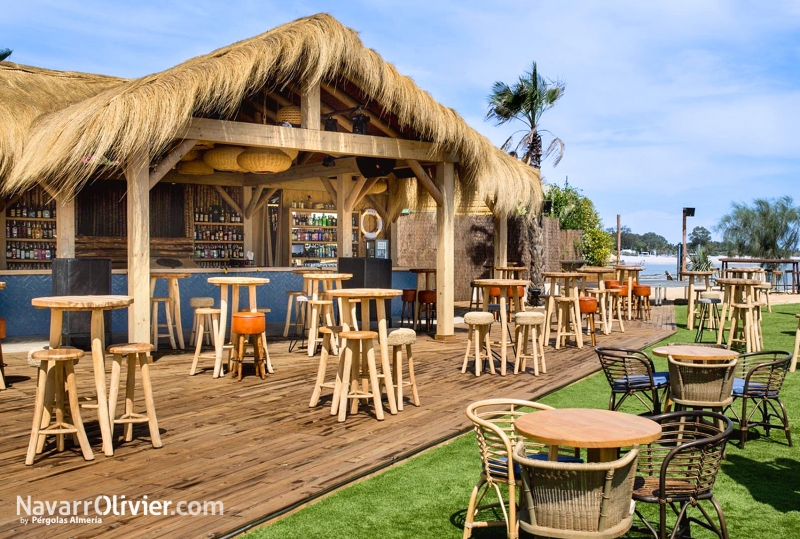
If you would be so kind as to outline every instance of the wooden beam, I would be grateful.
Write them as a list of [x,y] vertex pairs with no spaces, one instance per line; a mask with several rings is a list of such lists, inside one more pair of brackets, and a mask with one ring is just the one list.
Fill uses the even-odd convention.
[[336,189],[328,177],[323,176],[318,178],[331,198],[331,202],[336,205],[337,199],[337,191]]
[[75,252],[76,223],[75,214],[75,198],[64,195],[60,195],[55,197],[58,208],[56,215],[56,229],[57,233],[56,242],[56,256],[59,258],[75,258]]
[[355,158],[335,159],[335,166],[331,167],[326,167],[319,163],[304,165],[296,165],[283,172],[267,175],[258,175],[258,178],[254,178],[255,175],[248,175],[243,181],[244,185],[248,186],[270,184],[275,184],[311,178],[337,176],[341,174],[353,174],[358,173],[358,167]]
[[337,241],[338,257],[349,258],[353,256],[352,237],[353,230],[352,225],[352,208],[347,206],[346,202],[349,198],[351,189],[353,184],[350,173],[338,176],[337,196],[336,203],[338,221],[337,222]]
[[437,207],[437,272],[436,276],[437,296],[437,331],[435,336],[436,340],[454,340],[454,296],[455,238],[454,221],[455,217],[454,196],[454,168],[453,163],[438,163],[436,170],[436,176],[443,194],[443,203]]
[[248,219],[251,217],[255,210],[255,206],[259,201],[261,194],[265,188],[263,185],[261,186],[257,186],[252,193],[250,200],[245,209],[244,213],[244,217]]
[[352,155],[385,158],[437,161],[457,161],[457,157],[440,151],[432,143],[375,136],[321,131],[198,118],[193,118],[184,134],[186,138],[210,141],[220,143],[257,147],[284,148],[338,155]]
[[493,263],[495,268],[508,266],[508,217],[504,215],[498,216],[494,215],[493,238],[493,248],[494,252]]
[[134,302],[128,309],[128,342],[150,342],[150,229],[148,157],[142,154],[135,154],[125,166],[125,175],[127,183],[127,226],[128,236],[127,240],[128,262],[128,295],[134,297]]
[[365,198],[371,206],[371,207],[375,209],[384,221],[386,227],[388,228],[390,221],[388,214],[385,207],[381,202],[375,195],[367,194]]
[[[328,93],[349,107],[356,107],[360,105],[356,100],[341,90],[323,82],[322,87]],[[396,138],[403,138],[403,135],[384,122],[384,121],[372,114],[370,118],[370,123],[388,136]]]
[[362,189],[367,182],[367,178],[360,176],[352,187],[350,193],[345,203],[346,207],[351,209],[355,208],[356,199],[358,199]]
[[438,206],[443,206],[443,196],[439,189],[418,161],[410,159],[406,162],[415,174],[418,180],[433,198]]
[[277,188],[269,188],[266,192],[262,194],[257,203],[253,211],[254,214],[259,211],[277,191]]
[[196,145],[198,141],[193,139],[188,139],[183,141],[168,154],[161,161],[149,174],[149,189],[152,189],[170,170],[174,168],[179,161]]
[[236,202],[227,192],[224,188],[218,185],[213,185],[214,189],[218,192],[223,201],[227,203],[231,209],[232,209],[240,215],[244,216],[244,213],[241,208]]
[[307,88],[301,94],[301,127],[305,129],[320,130],[321,124],[321,112],[320,89],[319,83]]
[[[200,176],[192,175],[185,175],[173,170],[167,173],[162,181],[173,183],[203,185],[216,185],[238,187],[242,187],[245,178],[258,176],[259,178],[265,175],[233,173],[231,172],[220,172],[218,171],[213,174]],[[264,183],[260,181],[259,185]]]
[[364,198],[368,193],[368,191],[382,178],[378,177],[369,178],[363,186],[360,191],[359,195],[355,200],[353,204],[354,209],[358,205]]

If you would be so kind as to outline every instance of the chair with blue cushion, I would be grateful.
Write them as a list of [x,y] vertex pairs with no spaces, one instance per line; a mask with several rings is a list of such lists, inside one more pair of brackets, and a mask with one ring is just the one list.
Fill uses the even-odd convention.
[[647,408],[648,413],[657,414],[661,413],[661,399],[665,397],[669,383],[669,372],[656,372],[651,358],[644,352],[632,349],[605,347],[597,347],[596,351],[603,370],[611,389],[611,394],[609,402],[609,410],[617,411],[629,396],[634,396]]
[[[731,411],[741,430],[740,447],[744,448],[750,427],[763,427],[768,437],[771,428],[779,428],[784,430],[790,448],[792,444],[790,427],[786,409],[779,396],[792,356],[788,351],[762,351],[740,355],[738,373],[741,377],[734,378],[732,391],[733,403],[726,409]],[[741,400],[741,416],[734,407],[737,399]],[[761,421],[753,421],[753,416],[760,411]],[[748,413],[748,403],[751,399],[755,405]],[[780,424],[773,423],[773,419],[779,421]]]
[[[520,475],[520,468],[511,455],[516,444],[522,442],[527,458],[541,460],[548,460],[548,446],[525,438],[517,433],[514,426],[517,417],[540,410],[548,410],[552,407],[534,402],[515,399],[490,399],[473,403],[467,407],[466,414],[474,425],[482,463],[480,477],[472,492],[465,518],[463,539],[470,538],[473,528],[484,527],[506,526],[508,538],[517,538],[517,517],[516,488]],[[499,521],[474,521],[478,511],[499,506],[504,518]],[[582,462],[579,456],[579,450],[559,449],[558,462]],[[500,502],[482,506],[478,505],[490,488],[494,490]],[[504,499],[500,487],[501,483],[508,486],[508,501]]]

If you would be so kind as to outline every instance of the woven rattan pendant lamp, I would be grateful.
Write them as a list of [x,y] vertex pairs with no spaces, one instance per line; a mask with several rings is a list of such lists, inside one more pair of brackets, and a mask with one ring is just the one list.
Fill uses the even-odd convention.
[[237,162],[239,167],[249,172],[258,173],[273,173],[282,172],[290,168],[292,163],[292,158],[281,150],[269,148],[250,148],[238,155]]
[[246,170],[239,166],[237,162],[237,158],[245,149],[239,146],[233,146],[223,145],[214,148],[205,152],[203,156],[203,162],[217,170],[235,172],[246,172]]

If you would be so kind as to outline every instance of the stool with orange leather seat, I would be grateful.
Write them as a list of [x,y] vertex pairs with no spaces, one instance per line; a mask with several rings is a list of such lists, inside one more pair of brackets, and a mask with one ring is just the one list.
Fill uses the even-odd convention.
[[[596,339],[595,314],[597,314],[598,302],[596,298],[583,296],[585,297],[579,297],[579,305],[581,317],[586,315],[587,319],[587,326],[591,338],[592,346],[597,346]],[[582,327],[582,320],[580,326]]]
[[256,373],[264,380],[266,376],[266,366],[264,352],[264,343],[262,341],[262,336],[265,332],[265,314],[261,312],[255,312],[244,311],[232,314],[232,319],[231,332],[234,337],[234,367],[231,373],[241,381],[242,377],[242,365],[244,357],[245,340],[248,336],[253,339],[254,355],[254,362]]
[[417,309],[418,313],[417,318],[419,325],[421,322],[420,311],[424,308],[425,315],[426,331],[430,332],[432,320],[435,318],[436,312],[436,306],[437,292],[430,290],[421,290],[417,295]]
[[403,289],[401,298],[402,302],[400,325],[402,326],[406,318],[413,324],[414,316],[414,309],[417,297],[417,293],[416,289]]
[[636,307],[637,318],[643,320],[650,320],[651,316],[650,300],[649,297],[651,293],[651,287],[648,285],[634,284],[632,288],[633,299]]

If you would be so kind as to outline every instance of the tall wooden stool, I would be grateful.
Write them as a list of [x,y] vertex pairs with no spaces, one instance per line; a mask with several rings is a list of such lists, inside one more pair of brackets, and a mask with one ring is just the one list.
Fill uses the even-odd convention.
[[232,313],[231,333],[235,335],[233,360],[235,365],[231,374],[241,382],[242,376],[242,368],[244,357],[246,337],[254,338],[253,344],[254,348],[254,363],[256,374],[260,376],[262,380],[266,378],[266,368],[265,359],[262,354],[263,348],[262,336],[265,332],[265,314],[260,312],[241,311],[237,313]]
[[[358,413],[358,400],[372,398],[375,414],[379,421],[384,419],[378,375],[372,341],[378,337],[378,333],[373,331],[342,331],[339,337],[347,343],[340,355],[339,367],[337,379],[342,383],[337,383],[334,393],[334,405],[332,405],[332,414],[337,413],[335,406],[338,398],[338,422],[344,422],[347,415],[348,399],[351,403],[350,414]],[[362,389],[362,380],[367,382],[366,387]]]
[[794,351],[791,362],[789,370],[791,372],[795,372],[798,358],[798,353],[800,353],[800,313],[795,315],[798,320],[798,327],[796,331],[796,336],[795,340]]
[[[528,358],[533,359],[534,375],[539,376],[539,362],[541,357],[541,369],[542,373],[546,373],[546,366],[544,352],[543,341],[544,331],[537,332],[537,327],[543,327],[545,322],[545,313],[540,311],[532,311],[528,312],[519,312],[515,314],[516,349],[515,374],[526,371]],[[528,351],[529,340],[532,347],[532,355]]]
[[[202,308],[212,308],[214,304],[214,299],[210,297],[195,297],[190,299],[189,303],[191,308],[194,310],[193,319],[193,323],[190,338],[190,346],[195,346],[197,336],[198,316],[197,309]],[[206,344],[210,345],[214,342],[213,340],[214,336],[212,332],[212,325],[210,315],[202,315],[206,316],[205,325],[204,323],[205,331],[200,333],[200,338],[204,339]]]
[[296,300],[300,297],[305,297],[305,291],[287,291],[288,300],[285,323],[283,334],[283,337],[289,337],[289,330],[292,323],[292,313],[294,309],[295,329],[296,329],[303,315],[303,311],[300,304]]
[[580,324],[580,330],[583,331],[582,320],[583,316],[586,315],[587,321],[587,329],[589,332],[591,339],[592,346],[596,346],[596,338],[595,315],[597,314],[598,306],[597,299],[592,297],[579,297],[579,309],[581,317]]
[[315,354],[317,343],[323,339],[318,335],[321,323],[325,326],[329,326],[333,325],[333,300],[312,299],[307,302],[310,309],[309,319],[308,342],[308,352],[309,358]]
[[420,311],[424,308],[425,315],[426,331],[431,332],[431,323],[436,314],[436,308],[437,292],[430,290],[420,290],[417,295],[417,316],[418,324],[421,323]]
[[771,292],[773,288],[773,284],[769,281],[755,286],[755,291],[759,300],[763,295],[769,313],[772,313],[770,298]]
[[4,365],[2,349],[2,340],[6,338],[6,322],[4,318],[0,317],[0,390],[6,389],[5,378]]
[[581,331],[581,324],[580,311],[576,309],[574,299],[570,297],[559,296],[555,298],[557,317],[557,327],[555,349],[560,349],[561,345],[565,346],[567,338],[571,336],[575,339],[577,346],[578,338],[578,332]]
[[402,326],[407,318],[413,325],[414,315],[414,309],[416,301],[416,289],[403,289],[401,298],[402,300],[401,316],[400,323]]
[[333,337],[339,334],[342,330],[341,326],[328,326],[319,328],[319,332],[322,336],[322,340],[320,360],[315,384],[309,404],[309,408],[317,406],[323,388],[331,389],[335,390],[336,385],[335,380],[328,382],[325,381],[327,370],[328,359],[334,351],[334,341]]
[[720,323],[720,317],[719,306],[722,302],[721,298],[709,297],[701,297],[698,301],[699,308],[698,313],[699,318],[697,322],[697,329],[695,338],[695,342],[698,343],[702,341],[703,334],[706,329],[715,331]]
[[608,300],[607,306],[608,308],[608,333],[610,334],[613,330],[614,321],[615,323],[616,321],[620,332],[624,333],[623,312],[621,305],[622,289],[621,287],[613,287],[605,289]]
[[483,288],[476,285],[474,281],[471,281],[470,285],[471,287],[470,301],[469,310],[480,309],[482,304],[482,300]]
[[633,300],[635,301],[636,307],[637,318],[643,320],[651,320],[651,310],[650,301],[651,287],[648,285],[634,284],[632,288]]
[[[414,371],[414,361],[411,347],[416,341],[416,332],[408,328],[401,328],[388,333],[387,344],[392,347],[392,379],[396,385],[397,410],[403,411],[403,386],[410,386],[412,393],[412,401],[415,406],[420,406],[419,398]],[[404,346],[406,350],[406,357],[408,368],[408,381],[403,381],[402,352]]]
[[262,334],[262,339],[263,349],[265,357],[267,369],[267,373],[274,374],[274,369],[271,360],[268,348],[268,344],[266,334],[267,320],[266,322],[267,314],[271,313],[271,308],[257,308],[257,312],[264,313],[265,319],[265,330]]
[[204,355],[201,351],[203,344],[203,340],[202,336],[207,333],[211,335],[211,344],[216,346],[216,341],[219,325],[220,309],[209,307],[195,307],[195,319],[196,327],[192,330],[197,332],[195,343],[195,352],[192,365],[190,371],[190,375],[195,375],[197,366],[200,358],[204,358],[215,357],[215,353],[209,353]]
[[590,297],[594,298],[597,302],[599,312],[601,320],[601,328],[604,335],[610,334],[609,322],[608,317],[610,309],[608,305],[608,295],[607,290],[597,288],[595,289],[586,289],[584,292]]
[[756,327],[757,322],[756,318],[755,305],[751,303],[734,303],[731,305],[732,313],[727,348],[730,349],[734,343],[738,343],[744,346],[746,353],[760,351],[758,334]]
[[[152,311],[151,327],[152,329],[152,343],[156,352],[158,349],[158,339],[164,337],[168,337],[170,342],[171,349],[177,349],[174,332],[174,328],[172,318],[171,298],[167,297],[151,297]],[[166,324],[158,324],[158,307],[161,303],[164,305],[166,320]],[[160,333],[160,328],[166,328],[166,333]]]
[[[480,376],[483,370],[483,360],[486,359],[489,365],[489,370],[491,374],[495,374],[493,357],[491,351],[491,342],[490,335],[491,327],[495,319],[493,314],[489,312],[477,311],[464,314],[464,321],[468,326],[468,339],[462,367],[462,373],[466,373],[471,349],[474,343],[475,376]],[[483,346],[485,346],[485,352],[481,351]]]
[[[114,424],[124,424],[124,441],[132,441],[133,424],[148,423],[152,444],[155,449],[162,447],[149,372],[150,365],[146,354],[154,350],[154,346],[148,343],[128,343],[108,346],[108,353],[113,354],[113,358],[109,396],[109,415],[113,432]],[[125,396],[125,410],[124,415],[117,419],[115,413],[118,398],[121,367],[123,356],[127,357],[127,370]],[[146,415],[133,412],[134,404],[135,382],[135,368],[138,361],[141,375],[141,382],[145,399]]]
[[[80,407],[73,364],[85,354],[82,350],[66,347],[57,349],[38,350],[32,353],[32,359],[39,361],[38,381],[37,386],[31,435],[26,457],[25,465],[32,465],[36,454],[41,452],[39,440],[48,435],[57,435],[56,447],[59,452],[64,450],[63,434],[75,434],[85,460],[94,460],[94,456],[89,444],[80,414]],[[45,401],[47,393],[54,394],[55,401],[54,414],[48,414],[48,420],[43,421],[45,409],[53,407],[53,403]],[[65,383],[69,401],[69,414],[72,424],[65,422],[66,409],[65,404]],[[55,423],[51,424],[49,420],[55,414]]]

